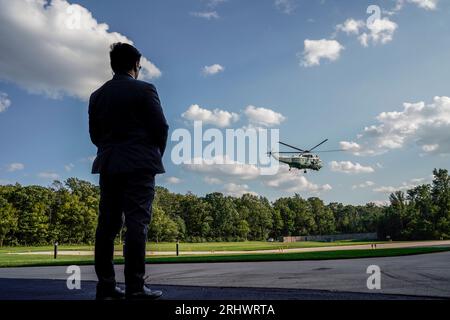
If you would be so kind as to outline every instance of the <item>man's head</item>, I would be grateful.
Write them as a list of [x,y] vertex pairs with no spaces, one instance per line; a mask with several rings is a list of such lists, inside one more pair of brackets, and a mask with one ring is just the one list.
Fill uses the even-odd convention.
[[140,64],[141,54],[136,48],[131,45],[126,43],[122,43],[118,42],[111,45],[110,57],[111,61],[111,66],[114,73],[127,73],[137,79],[141,68]]

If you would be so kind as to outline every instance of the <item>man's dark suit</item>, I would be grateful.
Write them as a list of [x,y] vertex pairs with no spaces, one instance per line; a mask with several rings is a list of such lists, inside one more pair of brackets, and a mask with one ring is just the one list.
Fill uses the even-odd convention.
[[115,287],[115,277],[113,263],[114,240],[122,226],[122,216],[124,216],[126,229],[125,242],[125,279],[127,292],[141,291],[144,283],[143,277],[145,273],[145,249],[148,227],[151,220],[151,207],[154,196],[155,174],[165,173],[162,158],[165,150],[168,133],[168,126],[162,110],[156,88],[151,84],[137,80],[127,74],[116,74],[113,78],[92,94],[89,103],[89,129],[92,142],[98,147],[97,156],[93,164],[92,173],[100,173],[100,201],[98,225],[96,233],[95,258],[95,269],[99,279],[98,288],[109,290]]

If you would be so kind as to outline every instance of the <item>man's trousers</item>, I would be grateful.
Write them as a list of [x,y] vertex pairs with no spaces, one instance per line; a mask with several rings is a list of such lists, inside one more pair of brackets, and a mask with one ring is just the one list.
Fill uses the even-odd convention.
[[126,227],[124,252],[125,258],[125,281],[127,293],[141,291],[144,285],[146,244],[148,229],[152,215],[152,204],[155,192],[155,174],[145,172],[137,172],[135,173],[112,174],[100,173],[100,199],[98,223],[96,232],[95,255],[95,270],[98,277],[98,288],[105,290],[113,289],[116,284],[113,262],[114,246],[114,241],[117,235],[121,230],[123,221]]

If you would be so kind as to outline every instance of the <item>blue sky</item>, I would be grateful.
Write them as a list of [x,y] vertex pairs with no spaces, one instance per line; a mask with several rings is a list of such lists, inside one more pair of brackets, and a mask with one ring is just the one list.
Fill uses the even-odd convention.
[[[450,64],[450,2],[434,0],[376,1],[236,0],[68,1],[53,1],[49,6],[38,0],[34,2],[0,0],[0,22],[7,27],[0,34],[0,184],[13,183],[49,185],[52,180],[74,176],[97,183],[98,177],[90,174],[91,161],[96,151],[88,137],[87,94],[111,75],[108,65],[107,44],[124,37],[135,44],[146,58],[146,79],[156,85],[171,129],[191,128],[196,113],[187,118],[186,113],[192,105],[198,105],[203,114],[221,109],[223,115],[235,113],[240,119],[229,124],[235,128],[258,122],[246,113],[248,106],[255,106],[259,116],[270,121],[262,127],[279,128],[282,141],[306,148],[328,138],[326,149],[347,148],[346,152],[323,154],[324,169],[306,174],[284,170],[272,178],[246,177],[221,171],[213,174],[172,164],[169,151],[175,144],[170,141],[165,159],[167,174],[158,178],[157,182],[175,192],[191,191],[201,195],[215,190],[238,195],[248,191],[275,199],[296,192],[305,197],[318,195],[326,201],[337,201],[354,204],[386,200],[390,191],[429,181],[434,167],[448,168],[450,148],[450,91],[449,84]],[[369,5],[378,5],[382,14],[372,26],[367,23]],[[67,20],[57,18],[80,10],[82,16],[76,16],[74,28],[67,29]],[[221,65],[215,74],[205,74],[204,66]],[[406,109],[404,103],[415,103]]]

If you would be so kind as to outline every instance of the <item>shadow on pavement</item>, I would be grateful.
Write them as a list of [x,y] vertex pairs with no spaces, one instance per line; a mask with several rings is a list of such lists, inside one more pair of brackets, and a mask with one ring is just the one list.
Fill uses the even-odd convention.
[[[319,290],[293,289],[255,288],[231,288],[209,287],[186,286],[160,285],[150,285],[154,289],[161,289],[164,293],[163,299],[166,300],[416,300],[433,299],[429,297],[368,293],[339,292]],[[0,300],[93,300],[95,296],[95,290],[96,282],[92,281],[86,281],[82,282],[80,290],[69,290],[66,285],[66,281],[60,280],[32,279],[0,279]]]

